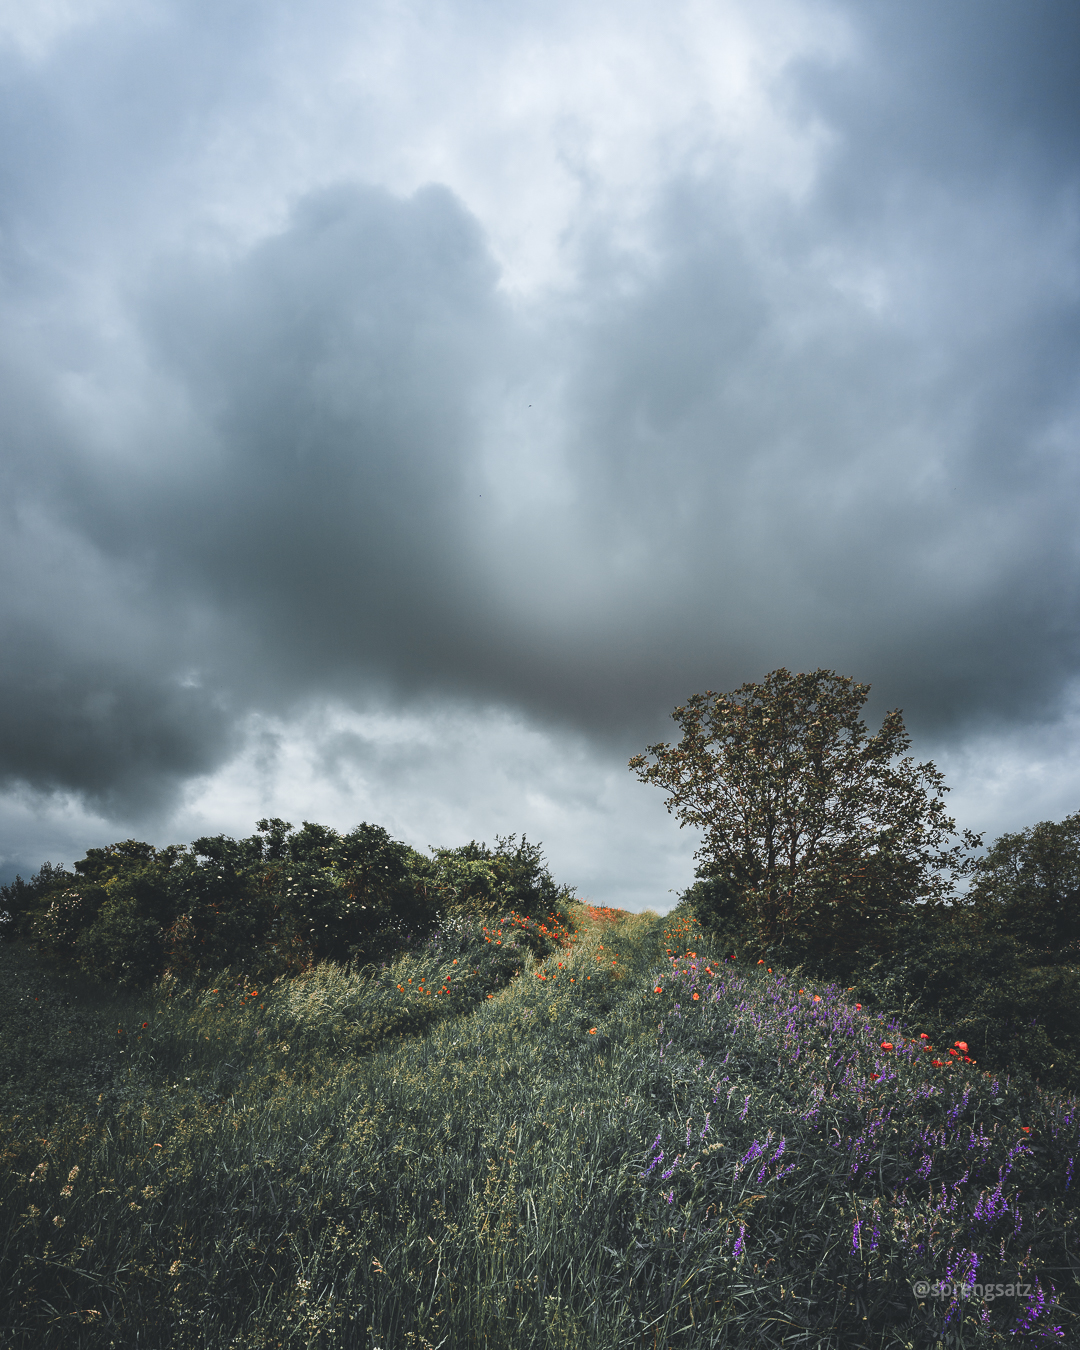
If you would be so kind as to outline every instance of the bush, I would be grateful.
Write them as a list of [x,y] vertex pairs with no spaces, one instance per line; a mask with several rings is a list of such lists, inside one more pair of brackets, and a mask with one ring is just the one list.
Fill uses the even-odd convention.
[[535,920],[528,941],[541,948],[548,914],[565,907],[570,888],[555,885],[536,845],[497,838],[495,851],[475,842],[458,849],[437,850],[428,860],[378,826],[364,823],[346,834],[306,821],[300,830],[277,818],[258,822],[256,835],[238,841],[222,835],[159,850],[136,839],[92,850],[75,865],[76,877],[46,864],[32,882],[4,888],[13,927],[50,958],[77,964],[98,979],[143,986],[162,976],[189,982],[208,972],[234,968],[264,979],[307,971],[324,960],[357,966],[377,962],[424,941],[439,924],[468,916],[491,917],[512,912]]
[[446,919],[466,916],[488,919],[513,912],[541,922],[552,914],[564,915],[573,895],[572,887],[556,885],[544,863],[540,845],[530,845],[525,837],[517,845],[515,834],[508,837],[497,837],[495,850],[475,841],[454,849],[437,849],[431,861],[414,854],[414,874],[419,884],[430,891],[440,914]]
[[55,867],[46,861],[28,883],[18,874],[13,882],[0,887],[0,937],[8,941],[29,936],[36,918],[47,908],[50,898],[70,885],[77,878],[60,867]]

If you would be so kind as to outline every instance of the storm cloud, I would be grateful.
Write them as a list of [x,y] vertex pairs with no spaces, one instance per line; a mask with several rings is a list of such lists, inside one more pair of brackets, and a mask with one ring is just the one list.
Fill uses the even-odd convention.
[[696,4],[308,6],[117,3],[75,10],[31,4],[0,31],[0,576],[0,852],[5,873],[137,831],[162,843],[207,831],[249,832],[256,814],[385,825],[418,846],[523,829],[546,842],[554,870],[610,902],[663,905],[692,875],[692,845],[625,771],[626,757],[670,731],[667,713],[694,691],[732,688],[773,668],[831,668],[873,684],[872,715],[900,705],[919,751],[949,770],[960,824],[993,833],[1075,810],[1080,468],[1080,18],[1059,3]]

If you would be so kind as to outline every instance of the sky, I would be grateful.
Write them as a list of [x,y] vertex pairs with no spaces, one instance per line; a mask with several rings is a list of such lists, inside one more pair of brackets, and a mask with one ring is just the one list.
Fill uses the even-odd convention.
[[697,840],[626,767],[631,755],[678,734],[669,714],[695,692],[732,690],[775,669],[830,669],[871,685],[867,724],[901,707],[916,755],[944,771],[956,826],[996,836],[1080,810],[1080,6],[1061,0],[304,0],[0,0],[0,881],[131,836],[162,845],[219,833],[245,837],[263,815],[349,828],[366,819],[421,850],[514,834],[542,844],[552,875],[595,903],[665,911],[693,879]]

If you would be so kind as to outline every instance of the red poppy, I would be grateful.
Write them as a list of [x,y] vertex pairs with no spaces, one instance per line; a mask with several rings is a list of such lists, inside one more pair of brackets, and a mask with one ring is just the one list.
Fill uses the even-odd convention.
[[892,1051],[894,1048],[894,1044],[886,1041],[881,1043],[881,1049],[885,1051]]

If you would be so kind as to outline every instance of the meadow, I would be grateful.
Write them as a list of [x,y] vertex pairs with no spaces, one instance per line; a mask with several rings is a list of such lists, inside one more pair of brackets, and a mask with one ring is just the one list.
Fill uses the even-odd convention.
[[761,1347],[918,1348],[1080,1343],[1080,1287],[1074,1171],[1080,1125],[1077,1099],[986,1073],[958,1036],[951,1045],[861,1007],[859,988],[812,983],[778,967],[736,962],[708,944],[687,902],[664,918],[574,905],[547,926],[551,955],[537,955],[533,919],[459,920],[404,957],[358,970],[329,963],[261,985],[234,971],[197,984],[162,981],[142,995],[48,967],[22,943],[0,944],[0,1344],[7,1347],[148,1347],[206,1350],[318,1347],[372,1350]]

